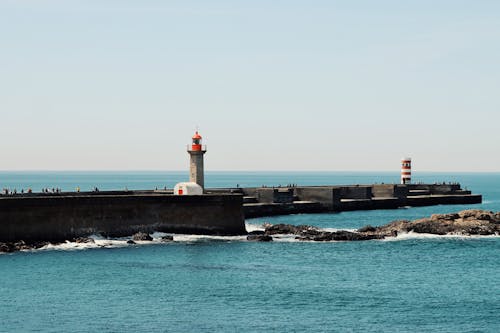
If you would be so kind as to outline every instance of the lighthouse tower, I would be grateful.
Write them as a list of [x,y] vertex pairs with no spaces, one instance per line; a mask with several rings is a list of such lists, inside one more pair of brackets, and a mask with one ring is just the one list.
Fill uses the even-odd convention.
[[410,184],[411,182],[411,158],[407,157],[401,159],[401,184]]
[[190,182],[194,182],[204,188],[204,158],[203,156],[206,152],[206,146],[202,146],[202,139],[197,130],[195,134],[192,138],[192,143],[187,149],[190,156]]

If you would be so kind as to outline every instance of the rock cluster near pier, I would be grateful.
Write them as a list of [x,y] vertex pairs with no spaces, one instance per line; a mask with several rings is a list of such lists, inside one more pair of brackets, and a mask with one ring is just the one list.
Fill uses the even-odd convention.
[[428,218],[419,219],[412,221],[395,221],[385,225],[377,227],[365,226],[357,231],[361,233],[388,236],[399,233],[413,232],[418,233],[425,233],[439,235],[453,234],[462,235],[492,235],[500,233],[500,212],[496,213],[482,210],[466,210],[458,213],[442,214],[435,214]]
[[[65,242],[50,242],[46,241],[26,242],[23,240],[13,242],[0,242],[0,253],[8,253],[20,251],[34,250],[39,249],[45,247],[49,245],[59,245]],[[130,245],[137,244],[137,242],[154,241],[150,234],[142,232],[139,232],[131,236],[131,238],[126,243]],[[70,242],[80,244],[90,243],[92,244],[96,243],[94,239],[89,237],[77,237],[68,241]],[[160,238],[160,241],[164,242],[168,242],[173,241],[173,235],[165,235]]]
[[392,222],[383,226],[375,227],[369,225],[361,228],[354,232],[342,230],[334,232],[323,231],[313,226],[301,225],[297,226],[285,224],[280,224],[267,226],[263,234],[268,235],[290,234],[296,235],[296,239],[306,241],[356,241],[376,239],[383,239],[387,237],[394,237],[401,233],[415,232],[416,233],[424,233],[440,235],[452,234],[463,235],[492,235],[500,233],[500,212],[494,213],[489,211],[479,210],[466,210],[458,213],[446,214],[434,214],[429,218],[425,218],[412,221],[402,220]]

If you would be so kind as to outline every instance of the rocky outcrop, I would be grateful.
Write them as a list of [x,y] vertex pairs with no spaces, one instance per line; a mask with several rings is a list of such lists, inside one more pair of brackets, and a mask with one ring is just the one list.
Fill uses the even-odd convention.
[[256,230],[248,232],[248,235],[264,235],[265,231],[263,230]]
[[152,241],[153,239],[148,233],[140,232],[138,232],[132,236],[132,240],[135,241]]
[[500,213],[494,213],[489,211],[479,210],[466,210],[458,213],[446,214],[434,214],[429,218],[425,218],[412,221],[395,221],[383,226],[373,228],[369,226],[358,229],[358,232],[368,234],[374,234],[387,236],[403,232],[407,232],[424,233],[440,235],[452,234],[465,235],[492,235],[500,233]]
[[72,241],[80,244],[83,243],[91,243],[91,244],[95,243],[94,239],[93,238],[85,237],[79,237],[72,240]]
[[482,210],[466,210],[458,213],[446,214],[434,214],[429,218],[425,218],[412,221],[405,220],[395,221],[382,226],[376,227],[369,225],[361,228],[354,232],[342,230],[334,232],[326,232],[312,226],[302,225],[297,226],[285,224],[269,225],[265,227],[264,235],[275,235],[280,234],[297,235],[296,239],[306,241],[358,241],[376,239],[383,239],[387,237],[394,237],[401,233],[413,232],[418,233],[426,233],[440,235],[452,234],[465,235],[489,235],[500,234],[500,212],[496,213]]
[[252,235],[248,235],[247,238],[248,241],[268,242],[273,241],[273,240],[272,236],[267,235],[263,235],[253,234]]
[[312,235],[305,234],[296,238],[296,239],[306,241],[359,241],[375,239],[381,239],[385,237],[380,235],[374,234],[366,234],[357,232],[343,231],[338,231],[336,232],[322,232],[318,234]]
[[343,230],[334,232],[322,231],[316,227],[307,225],[301,225],[297,226],[286,224],[278,224],[276,225],[271,225],[267,226],[264,232],[265,235],[275,235],[280,234],[293,235],[297,235],[296,239],[306,241],[354,241],[374,239],[384,238],[374,233],[372,234],[356,232],[352,232]]
[[265,229],[264,234],[268,235],[281,234],[292,234],[299,235],[319,233],[318,228],[313,226],[305,225],[298,225],[298,226],[287,224],[277,224],[275,225],[268,225]]
[[32,250],[41,248],[50,244],[52,244],[51,243],[43,241],[27,243],[25,241],[21,240],[20,241],[14,242],[4,243],[0,243],[0,253],[5,252],[3,253],[8,253],[25,250]]

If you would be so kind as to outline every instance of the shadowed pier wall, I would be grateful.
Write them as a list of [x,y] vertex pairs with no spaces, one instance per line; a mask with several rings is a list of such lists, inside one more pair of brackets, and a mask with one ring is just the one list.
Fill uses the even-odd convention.
[[149,233],[155,231],[177,233],[200,234],[235,235],[246,234],[242,204],[242,196],[228,194],[193,196],[179,196],[157,193],[128,194],[118,192],[86,194],[39,195],[12,197],[0,197],[0,241],[32,240],[59,241],[95,234],[114,237],[127,236],[140,231]]

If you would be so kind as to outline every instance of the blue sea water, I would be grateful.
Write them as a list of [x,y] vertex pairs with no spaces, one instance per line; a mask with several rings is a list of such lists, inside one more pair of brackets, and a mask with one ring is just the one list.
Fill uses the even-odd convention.
[[[42,250],[0,255],[0,332],[260,332],[265,331],[288,332],[500,332],[500,237],[445,237],[409,236],[383,241],[318,243],[289,241],[262,243],[247,242],[237,237],[187,237],[171,243],[80,249],[65,246]],[[475,193],[483,194],[483,204],[424,207],[403,209],[285,216],[247,220],[248,229],[256,227],[265,222],[276,223],[310,224],[325,228],[357,228],[367,224],[378,225],[397,219],[411,219],[470,208],[500,211],[500,174],[425,174],[413,175],[416,181],[432,182],[457,181]],[[71,190],[78,186],[85,190],[96,186],[102,189],[148,189],[173,185],[188,176],[182,172],[0,172],[0,187],[39,190],[44,187]],[[301,185],[390,183],[398,180],[398,173],[311,173],[215,172],[206,174],[207,187],[276,185],[294,183]]]

